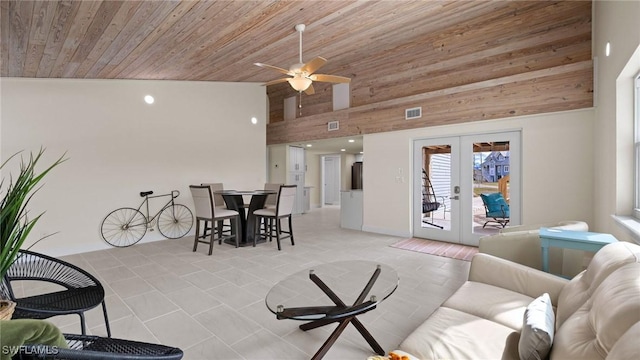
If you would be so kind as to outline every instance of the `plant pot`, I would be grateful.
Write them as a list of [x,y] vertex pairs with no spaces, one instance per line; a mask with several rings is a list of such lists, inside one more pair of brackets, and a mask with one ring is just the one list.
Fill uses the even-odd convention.
[[17,303],[7,300],[0,300],[0,320],[10,320],[14,311],[16,304]]

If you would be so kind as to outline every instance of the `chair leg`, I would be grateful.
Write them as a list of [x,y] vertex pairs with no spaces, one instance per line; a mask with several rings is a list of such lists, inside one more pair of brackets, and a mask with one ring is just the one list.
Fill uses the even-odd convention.
[[217,227],[218,235],[219,245],[221,245],[224,231],[224,220],[217,222]]
[[292,224],[292,217],[290,214],[288,217],[289,229],[289,233],[291,240],[292,247],[294,244],[295,246],[294,239]]
[[269,241],[269,242],[273,241],[273,231],[271,231],[272,222],[271,224],[272,219],[270,218],[265,218],[265,224],[266,222],[265,229],[265,241],[268,237]]
[[110,339],[111,336],[111,333],[110,326],[107,313],[106,305],[106,301],[104,299],[102,302],[103,315],[104,315],[106,331],[107,331],[107,335]]
[[[194,241],[193,252],[196,252],[199,239],[200,224],[200,220],[196,218],[195,240]],[[206,228],[206,223],[205,226]]]
[[267,239],[268,223],[268,219],[263,217],[262,219],[262,223],[261,225],[264,233],[265,239],[265,240]]
[[80,316],[81,328],[81,333],[82,335],[86,335],[86,326],[85,321],[84,314],[85,313],[81,312],[77,314]]
[[[236,219],[230,221],[234,224],[230,224],[235,227],[235,233],[234,237],[235,241],[235,247],[238,248],[239,246],[239,234],[241,233],[239,217],[236,217]],[[255,239],[254,241],[254,247],[255,245]]]
[[281,244],[280,240],[281,228],[281,222],[279,218],[277,218],[273,220],[275,220],[276,232],[276,234],[277,245],[279,252],[281,249]]
[[217,228],[216,224],[213,220],[212,223],[212,229],[210,235],[209,248],[208,255],[212,255],[214,240],[215,242],[215,235],[213,235],[217,233],[216,227]]
[[257,241],[257,237],[260,236],[260,229],[261,225],[260,225],[262,217],[258,216],[256,216],[253,232],[253,247],[256,247]]

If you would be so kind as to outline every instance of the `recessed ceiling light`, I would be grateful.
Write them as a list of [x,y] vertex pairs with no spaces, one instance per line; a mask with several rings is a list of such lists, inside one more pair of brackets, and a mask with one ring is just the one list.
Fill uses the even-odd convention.
[[312,144],[307,144],[306,147],[312,147]]
[[363,151],[361,151],[358,153],[363,154]]
[[148,104],[153,104],[155,100],[154,101],[154,97],[150,95],[146,95],[144,98],[144,101]]
[[610,42],[607,42],[605,46],[605,56],[610,56],[611,49],[611,45]]
[[339,150],[342,152],[345,152],[347,150],[343,148],[344,149]]
[[349,139],[348,141],[349,143],[353,143],[356,141],[353,139]]
[[256,125],[258,121],[256,117],[252,117],[251,119],[251,123],[255,125],[255,123]]

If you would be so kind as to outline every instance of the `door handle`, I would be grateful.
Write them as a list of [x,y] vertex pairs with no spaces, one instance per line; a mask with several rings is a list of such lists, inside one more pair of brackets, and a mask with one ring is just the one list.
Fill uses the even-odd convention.
[[450,197],[448,198],[454,200],[459,200],[459,196],[457,194],[456,196]]

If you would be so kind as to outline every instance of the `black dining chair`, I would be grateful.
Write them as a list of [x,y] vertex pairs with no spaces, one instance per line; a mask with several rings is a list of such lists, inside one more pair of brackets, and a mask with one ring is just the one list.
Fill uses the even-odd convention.
[[183,356],[183,351],[178,348],[157,344],[147,343],[128,340],[85,335],[63,334],[68,345],[68,349],[50,347],[50,346],[35,344],[29,344],[22,346],[17,354],[13,356],[12,360],[53,359],[78,360],[106,359],[123,360],[180,360]]
[[[295,245],[294,240],[292,224],[292,214],[295,201],[296,192],[297,185],[282,185],[279,189],[275,208],[267,208],[256,210],[253,213],[256,218],[256,222],[253,245],[255,248],[258,236],[272,241],[275,234],[278,250],[281,250],[281,239],[290,238],[292,245]],[[288,218],[288,232],[282,228],[281,219]],[[259,226],[263,220],[265,226]]]
[[[237,248],[239,244],[240,225],[239,214],[237,211],[220,208],[216,207],[215,204],[212,191],[210,185],[189,185],[194,203],[196,218],[196,227],[193,251],[197,251],[197,247],[198,243],[204,243],[209,244],[209,248],[208,255],[212,255],[213,245],[216,239],[221,244],[223,240],[234,239]],[[227,235],[223,234],[222,222],[227,219],[231,221],[232,225],[235,229],[231,234]],[[207,225],[210,221],[211,225],[211,232],[207,235]],[[200,226],[201,222],[205,223],[203,227]],[[209,238],[208,242],[205,238]]]
[[280,187],[285,184],[277,183],[265,183],[264,188],[264,190],[277,192],[273,194],[268,195],[265,201],[265,205],[264,207],[268,209],[275,209],[277,201],[278,194],[277,193],[280,189]]
[[[226,204],[222,195],[216,192],[225,190],[223,183],[202,183],[201,185],[210,187],[212,193],[214,204],[216,210],[227,210]],[[221,226],[223,234],[227,235],[231,235],[232,225],[230,220],[228,224],[223,220],[218,222],[218,224],[213,224],[216,226]],[[204,231],[205,237],[209,230],[214,230],[213,226],[209,226],[208,221],[205,225],[205,229]]]
[[[101,304],[108,336],[111,336],[105,300],[105,292],[103,287],[97,279],[86,271],[70,263],[42,254],[25,250],[20,250],[18,256],[7,272],[0,284],[0,296],[10,300],[16,303],[13,318],[47,319],[51,317],[59,315],[78,314],[81,321],[81,334],[86,334],[85,312],[94,308]],[[61,290],[17,298],[11,284],[16,281],[39,282],[53,283],[60,286]]]

